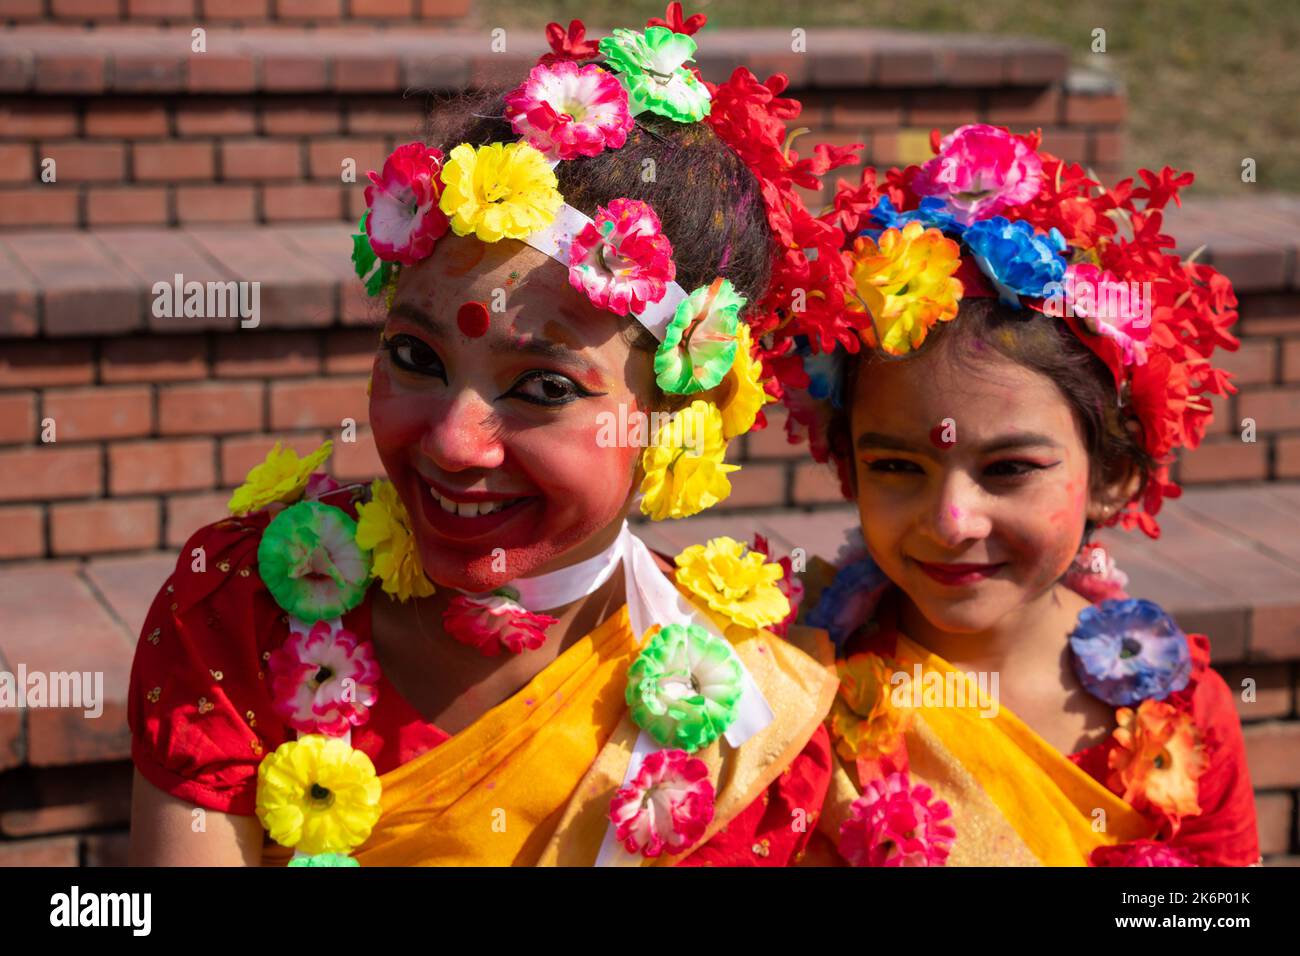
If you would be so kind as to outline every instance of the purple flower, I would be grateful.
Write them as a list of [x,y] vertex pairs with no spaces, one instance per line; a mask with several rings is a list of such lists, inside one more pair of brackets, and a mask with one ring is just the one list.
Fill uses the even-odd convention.
[[869,619],[890,581],[870,557],[866,556],[845,565],[838,571],[832,582],[822,593],[817,605],[808,617],[809,625],[826,630],[837,648],[841,648],[850,636]]
[[1186,686],[1192,673],[1188,639],[1169,615],[1155,603],[1142,599],[1111,600],[1082,610],[1074,631],[1069,636],[1075,672],[1088,692],[1114,706],[1132,706],[1146,699],[1161,700]]

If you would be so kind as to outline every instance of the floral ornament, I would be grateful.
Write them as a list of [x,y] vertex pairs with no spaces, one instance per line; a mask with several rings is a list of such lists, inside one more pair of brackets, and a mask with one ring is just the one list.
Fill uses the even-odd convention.
[[732,365],[721,383],[724,392],[717,402],[721,412],[724,439],[729,440],[748,431],[752,428],[763,405],[774,400],[764,386],[762,362],[753,355],[753,345],[748,323],[738,321],[735,356]]
[[629,784],[619,789],[612,799],[609,816],[615,827],[615,837],[629,853],[640,853],[649,859],[665,853],[677,854],[698,842],[713,819],[715,793],[705,763],[681,750],[659,750],[648,755]]
[[709,608],[742,627],[750,629],[768,628],[784,620],[790,612],[790,603],[776,583],[783,577],[780,565],[767,562],[766,556],[729,537],[722,536],[710,540],[704,545],[691,545],[676,556],[676,581],[705,602]]
[[662,628],[651,639],[629,669],[625,697],[634,721],[663,747],[678,747],[691,754],[716,740],[735,719],[743,689],[741,664],[734,650],[727,641],[694,624],[684,626],[674,624]]
[[332,453],[332,441],[327,440],[313,452],[301,459],[292,448],[284,448],[278,441],[263,461],[249,471],[243,483],[233,493],[226,507],[233,516],[245,515],[274,503],[296,501],[307,487],[312,474]]
[[[782,637],[786,637],[790,625],[796,621],[805,592],[803,581],[794,573],[792,557],[786,556],[779,559],[777,563],[781,570],[783,576],[775,583],[789,603],[790,611],[784,619],[770,626],[770,630]],[[770,560],[771,554],[769,544],[766,538],[756,532],[752,550],[763,555],[765,560]]]
[[1020,308],[1019,296],[1042,297],[1048,293],[1053,284],[1061,282],[1065,274],[1066,262],[1061,255],[1067,248],[1063,235],[1054,228],[1045,236],[1037,233],[1032,225],[1024,220],[1011,221],[1000,216],[971,224],[963,234],[963,238],[981,272],[990,279],[997,290],[1001,301],[1014,308]]
[[851,805],[849,818],[841,825],[838,846],[839,853],[853,866],[943,866],[957,832],[947,822],[953,815],[946,801],[933,799],[933,790],[924,784],[911,785],[907,773],[894,773],[882,779],[871,782]]
[[665,13],[666,18],[652,17],[647,22],[647,26],[663,26],[676,32],[693,35],[707,23],[707,16],[699,13],[684,18],[682,4],[677,0],[673,0],[667,6]]
[[840,648],[870,617],[880,599],[891,582],[869,555],[863,554],[841,565],[831,583],[823,591],[817,604],[808,617],[808,625],[827,631],[833,643]]
[[356,538],[358,545],[372,552],[373,575],[382,581],[382,590],[404,602],[412,597],[426,597],[435,593],[435,587],[424,573],[408,514],[392,482],[385,479],[377,479],[371,483],[371,501],[357,504],[358,520]]
[[1089,262],[1073,263],[1066,268],[1063,279],[1064,304],[1069,313],[1083,318],[1085,327],[1091,332],[1111,339],[1119,349],[1124,366],[1145,364],[1147,360],[1147,343],[1152,331],[1149,302],[1144,301],[1140,288],[1135,284],[1121,282],[1114,274]]
[[830,730],[835,739],[837,752],[844,760],[875,759],[894,753],[900,747],[911,718],[911,709],[893,707],[891,676],[899,670],[898,663],[873,653],[856,654],[836,661],[840,684],[830,715]]
[[361,221],[371,248],[381,261],[414,265],[431,254],[436,240],[448,231],[448,219],[438,205],[443,188],[440,177],[443,159],[442,151],[419,142],[400,145],[385,159],[381,173],[369,172],[370,183],[364,191],[367,213]]
[[535,66],[524,83],[504,97],[505,114],[517,135],[551,159],[568,160],[583,156],[595,156],[603,150],[621,148],[635,122],[629,112],[626,91],[612,74],[593,64],[583,65],[566,61],[548,65]]
[[707,286],[701,286],[678,304],[655,355],[654,366],[657,384],[665,393],[690,394],[710,389],[719,384],[732,366],[738,349],[737,330],[740,312],[747,300],[736,292],[729,280],[718,276]]
[[1149,698],[1159,701],[1184,688],[1190,679],[1192,665],[1188,640],[1170,616],[1155,603],[1144,599],[1105,600],[1098,606],[1081,610],[1075,628],[1069,636],[1075,673],[1088,692],[1113,706],[1130,706]]
[[365,723],[376,700],[380,670],[370,644],[344,628],[323,620],[317,622],[308,630],[294,629],[283,645],[270,653],[267,664],[271,674],[274,708],[287,724],[300,732],[341,736],[352,727]]
[[960,264],[958,244],[935,229],[928,229],[918,222],[910,222],[901,229],[886,229],[877,242],[868,236],[859,237],[847,254],[851,278],[859,301],[870,321],[863,324],[861,335],[868,346],[878,346],[889,354],[902,355],[920,346],[931,327],[940,321],[949,321],[956,317],[963,290],[961,282],[952,276]]
[[892,228],[901,229],[910,222],[918,222],[925,228],[935,228],[947,234],[960,237],[965,228],[951,212],[946,202],[941,199],[930,197],[921,199],[917,209],[901,212],[896,210],[889,196],[881,195],[870,214],[879,229]]
[[557,188],[557,180],[549,162],[537,149],[525,142],[493,143],[476,148],[468,144],[460,144],[453,149],[442,173],[444,188],[439,203],[440,209],[450,217],[452,231],[459,236],[474,235],[482,242],[496,242],[503,238],[523,239],[550,224],[563,200]]
[[1042,161],[1035,148],[1023,138],[1009,133],[1006,129],[982,124],[970,124],[959,128],[941,140],[936,156],[921,165],[909,186],[917,195],[939,197],[951,207],[959,222],[964,224],[992,216],[1006,208],[1026,203],[1036,198],[1043,180]]
[[1094,867],[1196,867],[1197,863],[1192,853],[1182,847],[1176,847],[1164,842],[1149,840],[1139,840],[1134,842],[1100,846],[1094,849],[1089,857],[1089,864]]
[[503,587],[482,598],[458,595],[451,600],[443,615],[444,626],[448,633],[459,642],[475,647],[486,657],[496,657],[503,648],[515,654],[541,647],[546,641],[545,629],[559,622],[557,618],[530,612],[518,604],[519,594],[513,588]]
[[732,487],[726,476],[740,467],[723,463],[727,444],[722,437],[721,413],[715,405],[697,399],[689,407],[678,412],[659,428],[641,460],[645,475],[639,490],[642,494],[641,511],[653,520],[687,517],[710,507],[729,496]]
[[676,273],[670,240],[662,234],[660,221],[652,208],[643,201],[618,198],[606,207],[599,207],[594,220],[586,224],[573,240],[570,249],[569,282],[573,288],[587,295],[594,305],[620,315],[642,312],[648,303],[661,301]]
[[276,842],[310,856],[331,853],[346,853],[366,841],[380,815],[381,782],[369,757],[340,738],[311,734],[284,743],[263,759],[258,768],[256,815]]
[[360,863],[353,857],[339,853],[325,853],[308,856],[294,857],[287,865],[291,867],[359,867]]
[[599,50],[595,42],[585,39],[586,31],[585,24],[579,19],[571,19],[567,32],[559,23],[552,22],[547,24],[545,34],[552,52],[541,57],[538,61],[539,65],[551,65],[566,61],[581,61],[599,56]]
[[302,497],[312,500],[319,499],[344,487],[342,483],[323,472],[314,472],[310,475]]
[[693,58],[697,46],[691,36],[659,26],[650,26],[643,33],[625,29],[614,29],[613,35],[599,40],[599,49],[606,57],[606,65],[615,70],[627,91],[633,115],[646,110],[682,123],[695,123],[709,114],[710,91],[684,64]]
[[273,519],[263,533],[257,554],[260,575],[277,603],[292,615],[309,623],[340,616],[360,604],[365,595],[371,572],[370,555],[356,541],[356,523],[339,508],[313,501],[301,501],[287,508]]
[[1129,580],[1103,546],[1094,542],[1089,542],[1082,546],[1064,577],[1065,585],[1094,604],[1110,599],[1121,600],[1129,598],[1126,590]]
[[1166,816],[1175,832],[1182,817],[1199,815],[1198,781],[1206,766],[1206,757],[1201,739],[1191,715],[1163,702],[1149,699],[1141,702],[1137,709],[1121,708],[1116,713],[1117,727],[1113,732],[1114,746],[1108,753],[1108,787],[1139,811],[1152,809]]

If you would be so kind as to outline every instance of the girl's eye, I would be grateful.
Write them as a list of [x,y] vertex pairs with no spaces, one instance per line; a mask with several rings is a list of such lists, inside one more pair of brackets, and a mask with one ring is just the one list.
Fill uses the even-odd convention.
[[533,372],[520,380],[508,394],[538,405],[556,407],[568,404],[582,397],[588,397],[594,394],[561,374],[553,372]]
[[425,343],[409,335],[395,335],[385,340],[384,346],[389,352],[395,364],[400,368],[416,373],[445,379],[445,372],[441,361],[435,351]]
[[1035,462],[1023,460],[1003,460],[990,465],[984,470],[987,476],[995,478],[1020,478],[1052,466],[1039,464]]
[[868,469],[873,472],[888,474],[900,474],[904,473],[919,474],[924,472],[920,466],[913,462],[902,459],[892,459],[884,458],[874,460],[867,463]]

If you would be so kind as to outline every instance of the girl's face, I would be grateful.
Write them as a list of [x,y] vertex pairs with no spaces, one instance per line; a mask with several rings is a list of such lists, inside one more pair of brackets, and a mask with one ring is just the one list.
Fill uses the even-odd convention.
[[864,536],[872,557],[936,629],[953,633],[981,633],[1049,590],[1070,565],[1079,547],[1089,506],[1088,459],[1081,431],[1065,398],[1051,380],[1002,356],[995,349],[975,347],[974,351],[943,348],[927,350],[901,361],[866,360],[856,379],[851,416],[857,499]]
[[522,242],[503,240],[493,244],[447,235],[437,243],[434,253],[414,267],[403,267],[373,371],[370,417],[379,455],[409,513],[425,572],[437,584],[471,592],[488,591],[514,578],[552,570],[596,554],[614,540],[626,512],[640,448],[598,446],[603,414],[648,412],[644,400],[654,392],[651,356],[632,350],[621,332],[628,321],[598,308],[569,286],[564,268]]

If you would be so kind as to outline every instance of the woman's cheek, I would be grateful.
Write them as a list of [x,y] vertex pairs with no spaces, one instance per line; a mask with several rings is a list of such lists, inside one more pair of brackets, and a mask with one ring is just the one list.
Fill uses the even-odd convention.
[[625,503],[629,491],[633,464],[642,449],[621,442],[613,447],[602,447],[598,440],[602,432],[593,419],[589,421],[565,427],[554,426],[522,433],[511,442],[513,452],[548,498],[575,514],[600,523],[607,522]]
[[427,424],[429,409],[428,402],[418,400],[398,386],[387,363],[379,355],[372,369],[369,417],[376,446],[383,458],[388,449],[400,449],[417,444]]

